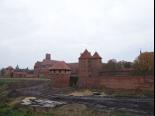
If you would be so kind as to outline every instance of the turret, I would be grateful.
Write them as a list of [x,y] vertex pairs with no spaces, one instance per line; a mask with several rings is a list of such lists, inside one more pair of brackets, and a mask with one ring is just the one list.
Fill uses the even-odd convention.
[[81,55],[79,58],[80,59],[87,59],[91,58],[91,53],[86,49]]
[[95,77],[99,76],[100,73],[102,69],[102,57],[96,52],[95,52],[91,59],[91,65],[92,75]]
[[71,73],[71,68],[63,61],[61,61],[56,63],[50,68],[49,69],[49,77],[51,80],[52,86],[55,87],[60,88],[67,87],[69,86],[69,82]]
[[45,57],[46,60],[51,60],[51,54],[49,54],[47,53]]
[[97,59],[102,59],[102,58],[96,51],[93,56],[92,57],[92,58]]
[[86,49],[81,55],[79,58],[79,77],[81,78],[90,77],[91,73],[90,66],[91,68],[91,57],[92,57],[90,52]]

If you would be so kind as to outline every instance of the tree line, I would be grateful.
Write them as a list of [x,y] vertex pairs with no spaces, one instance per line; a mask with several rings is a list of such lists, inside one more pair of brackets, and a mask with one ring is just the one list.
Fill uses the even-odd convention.
[[109,62],[104,65],[104,69],[108,70],[109,71],[116,71],[126,69],[132,69],[134,70],[134,74],[137,75],[154,75],[154,52],[143,52],[145,53],[141,53],[133,62],[123,61],[117,61],[116,59],[112,59],[108,61]]

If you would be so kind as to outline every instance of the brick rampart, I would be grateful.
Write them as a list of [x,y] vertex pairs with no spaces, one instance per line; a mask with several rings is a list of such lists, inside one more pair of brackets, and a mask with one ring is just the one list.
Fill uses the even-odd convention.
[[152,76],[143,77],[141,76],[128,76],[124,77],[118,76],[109,76],[105,77],[100,77],[96,78],[94,77],[88,78],[84,78],[80,79],[78,83],[79,87],[90,88],[104,88],[116,90],[122,90],[120,89],[127,90],[153,90],[154,86],[154,77]]

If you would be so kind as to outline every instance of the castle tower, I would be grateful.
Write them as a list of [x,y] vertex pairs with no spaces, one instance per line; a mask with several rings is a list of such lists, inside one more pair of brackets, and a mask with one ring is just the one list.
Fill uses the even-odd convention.
[[51,80],[52,86],[58,88],[69,87],[69,83],[70,79],[71,71],[70,67],[64,62],[62,61],[63,62],[58,62],[54,64],[50,69],[49,67],[49,77]]
[[51,54],[49,54],[47,53],[45,57],[46,60],[51,60]]
[[91,59],[91,71],[93,76],[95,77],[99,76],[100,73],[102,69],[102,57],[96,52],[95,52]]
[[86,78],[91,76],[91,67],[90,69],[91,65],[91,57],[92,57],[89,51],[87,50],[85,50],[81,55],[79,58],[79,78]]
[[91,54],[88,50],[85,50],[81,55],[79,58],[79,79],[78,83],[79,87],[87,87],[85,88],[89,87],[87,88],[93,87],[97,87],[97,85],[96,84],[100,82],[98,82],[99,80],[95,78],[98,78],[99,77],[102,67],[102,59],[98,53],[96,51],[95,53],[92,57]]
[[88,83],[88,79],[91,78],[91,57],[92,57],[90,52],[87,50],[85,50],[81,55],[79,58],[79,71],[78,69],[79,73],[78,77],[79,75],[79,79],[78,83],[79,87],[85,87],[89,84],[86,83]]

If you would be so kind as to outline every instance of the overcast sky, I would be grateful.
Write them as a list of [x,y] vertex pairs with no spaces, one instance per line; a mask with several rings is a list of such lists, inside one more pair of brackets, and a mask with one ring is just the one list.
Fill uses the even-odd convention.
[[139,53],[140,49],[144,51],[153,51],[154,49],[154,0],[0,0],[0,68],[5,67],[10,65],[15,66],[18,64],[21,68],[28,67],[33,68],[34,63],[38,60],[42,60],[45,53],[51,53],[52,59],[59,60],[64,60],[67,62],[77,62],[81,52],[86,48],[93,53],[93,52],[98,51],[103,58],[103,62],[106,62],[110,59],[114,58],[118,60],[122,60],[133,61]]

